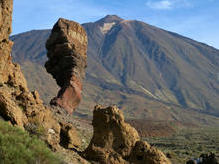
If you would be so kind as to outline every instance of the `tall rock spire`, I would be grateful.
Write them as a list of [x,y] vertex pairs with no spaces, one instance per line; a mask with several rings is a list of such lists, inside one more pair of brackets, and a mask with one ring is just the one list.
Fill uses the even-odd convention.
[[85,72],[87,56],[87,44],[88,44],[86,32],[81,25],[75,22],[60,18],[54,26],[51,34],[46,44],[46,47],[48,51],[47,55],[49,60],[46,62],[45,66],[48,72],[55,78],[57,83],[61,88],[57,96],[51,102],[52,105],[57,105],[62,107],[68,111],[68,113],[72,113],[81,101],[82,81],[85,76]]

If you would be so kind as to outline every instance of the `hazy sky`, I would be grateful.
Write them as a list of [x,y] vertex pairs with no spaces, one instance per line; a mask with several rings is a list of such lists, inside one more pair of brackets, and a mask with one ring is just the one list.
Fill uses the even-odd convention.
[[63,17],[69,19],[82,23],[95,21],[109,14],[115,14],[125,19],[134,20],[132,19],[140,20],[145,22],[167,30],[172,31],[213,46],[219,49],[219,0],[34,0],[14,0],[13,32],[15,34],[35,29],[47,29],[52,27],[59,17]]

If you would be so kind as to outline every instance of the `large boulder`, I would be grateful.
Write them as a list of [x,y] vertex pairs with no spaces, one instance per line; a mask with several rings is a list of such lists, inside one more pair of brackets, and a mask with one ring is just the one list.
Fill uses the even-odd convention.
[[46,62],[45,66],[48,72],[55,78],[57,83],[61,88],[57,96],[51,102],[52,105],[57,105],[65,109],[71,114],[79,104],[81,99],[82,85],[82,81],[85,76],[85,72],[87,55],[87,36],[85,31],[81,25],[75,22],[60,18],[54,26],[52,30],[51,34],[48,40],[47,39],[46,47],[48,51],[47,55],[49,60]]
[[85,158],[89,160],[99,162],[103,164],[124,164],[128,163],[141,164],[145,163],[152,164],[169,164],[170,162],[162,152],[155,148],[150,146],[147,142],[140,141],[140,138],[136,130],[124,121],[124,117],[121,111],[115,106],[108,107],[106,108],[99,105],[95,107],[93,114],[93,120],[92,124],[94,129],[93,137],[87,149],[82,153]]

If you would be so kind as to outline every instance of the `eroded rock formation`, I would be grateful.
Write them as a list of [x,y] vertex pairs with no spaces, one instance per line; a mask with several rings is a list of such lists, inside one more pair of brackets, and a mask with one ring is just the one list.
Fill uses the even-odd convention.
[[86,61],[87,57],[86,52],[87,54],[87,36],[85,31],[81,25],[75,22],[60,18],[53,28],[51,34],[46,44],[46,47],[48,51],[47,55],[49,60],[46,62],[45,66],[48,72],[55,78],[57,83],[61,88],[57,96],[51,102],[51,104],[60,106],[65,109],[70,113],[72,113],[78,105],[81,99],[82,85],[82,81],[85,75]]
[[[30,92],[27,87],[26,81],[20,69],[19,65],[13,63],[11,59],[11,51],[13,43],[9,40],[9,36],[11,32],[12,13],[13,7],[13,0],[1,0],[0,3],[0,114],[5,120],[10,122],[11,124],[16,125],[29,131],[35,130],[39,132],[48,143],[55,146],[59,143],[59,138],[60,126],[58,122],[52,117],[52,114],[49,109],[45,107],[39,97],[38,92]],[[53,129],[55,133],[51,136],[48,132],[49,129]]]
[[11,0],[5,1],[7,0],[1,0],[0,3],[0,79],[2,83],[8,81],[8,77],[9,73],[7,70],[7,65],[10,64],[11,64],[10,55],[13,44],[9,39],[8,36],[10,35],[11,31],[12,12],[13,8],[13,1]]
[[[55,150],[65,148],[74,148],[80,146],[80,139],[76,135],[76,130],[71,124],[66,122],[64,115],[58,116],[61,111],[52,113],[50,109],[44,106],[36,91],[30,92],[27,87],[26,81],[18,65],[13,63],[10,55],[12,46],[12,42],[8,39],[11,32],[12,0],[1,0],[0,3],[0,117],[9,122],[41,137]],[[141,141],[136,130],[128,124],[124,122],[124,118],[120,110],[116,106],[105,108],[99,106],[95,106],[93,124],[94,130],[94,134],[89,146],[82,154],[88,159],[103,164],[119,164],[128,163],[141,164],[145,163],[152,164],[167,164],[171,163],[166,158],[163,153],[146,143]],[[76,107],[81,98],[82,80],[84,76],[84,69],[86,66],[86,53],[87,39],[86,34],[83,29],[79,24],[62,19],[61,18],[54,27],[52,34],[47,43],[49,61],[47,63],[47,70],[56,78],[57,82],[62,88],[57,97],[54,101],[59,105],[66,108],[69,113]],[[84,160],[79,157],[80,163]]]
[[61,135],[62,129],[66,130],[67,136],[69,139],[66,144],[72,147],[78,145],[79,141],[76,142],[74,138],[77,134],[72,132],[74,132],[74,127],[69,125],[62,120],[58,120],[51,111],[51,109],[44,106],[42,101],[39,96],[38,91],[30,92],[27,86],[26,81],[20,69],[19,65],[13,63],[11,57],[11,51],[13,44],[9,39],[9,36],[11,32],[12,13],[13,7],[13,0],[1,0],[0,3],[0,117],[9,122],[13,125],[18,126],[24,129],[33,134],[37,135],[47,142],[54,150],[60,147],[60,142],[64,140],[63,136]]
[[101,106],[96,106],[93,115],[93,120],[92,125],[93,123],[94,132],[93,137],[87,149],[83,153],[84,157],[89,160],[94,161],[100,162],[102,164],[124,164],[128,163],[139,164],[170,164],[170,162],[163,153],[154,147],[150,146],[147,142],[140,141],[140,138],[136,130],[124,121],[124,117],[121,111],[115,106],[105,108]]

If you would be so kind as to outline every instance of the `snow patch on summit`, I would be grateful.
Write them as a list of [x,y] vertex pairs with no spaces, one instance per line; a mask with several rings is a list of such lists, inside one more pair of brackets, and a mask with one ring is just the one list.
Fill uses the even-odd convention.
[[105,24],[101,27],[100,28],[101,32],[104,34],[105,34],[109,31],[110,31],[112,27],[117,23],[113,22],[111,23],[103,23]]

